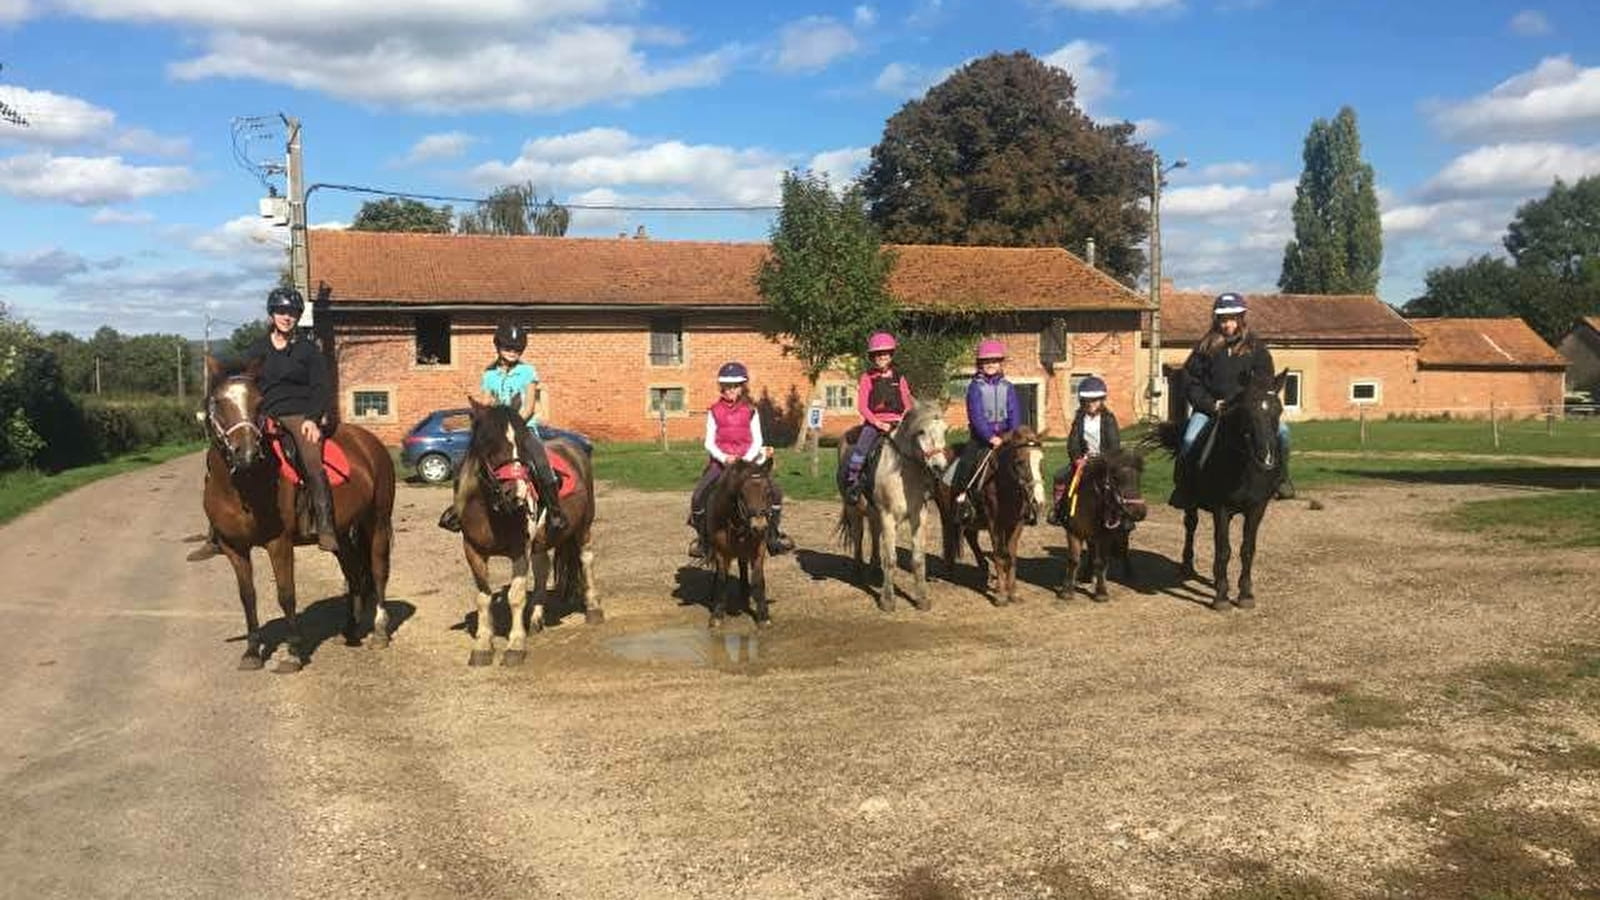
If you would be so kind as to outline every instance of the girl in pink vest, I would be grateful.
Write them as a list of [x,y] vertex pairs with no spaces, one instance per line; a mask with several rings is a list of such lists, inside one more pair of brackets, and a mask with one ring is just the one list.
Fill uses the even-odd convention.
[[[771,454],[771,448],[764,445],[760,417],[750,397],[748,386],[748,370],[741,362],[728,362],[718,372],[719,398],[707,411],[704,447],[710,457],[693,491],[689,523],[696,531],[696,539],[689,551],[690,557],[703,558],[706,545],[705,494],[727,466],[739,458],[754,463]],[[782,491],[773,479],[768,481],[770,514],[767,541],[768,552],[775,555],[792,549],[795,544],[781,531]]]
[[852,504],[859,502],[861,495],[861,475],[865,462],[883,434],[887,434],[911,409],[914,403],[908,380],[893,366],[893,356],[897,346],[894,336],[886,332],[877,332],[869,338],[867,350],[870,366],[858,379],[856,404],[864,422],[848,460],[846,501]]

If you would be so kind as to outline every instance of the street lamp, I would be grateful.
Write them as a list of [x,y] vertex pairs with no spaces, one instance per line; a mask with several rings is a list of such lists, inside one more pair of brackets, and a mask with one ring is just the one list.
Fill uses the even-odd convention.
[[1163,169],[1159,154],[1152,154],[1152,187],[1150,245],[1150,287],[1151,325],[1147,418],[1153,420],[1160,418],[1157,412],[1158,404],[1163,393],[1160,356],[1161,346],[1161,276],[1160,197],[1164,177],[1167,173],[1187,166],[1187,159],[1181,158]]

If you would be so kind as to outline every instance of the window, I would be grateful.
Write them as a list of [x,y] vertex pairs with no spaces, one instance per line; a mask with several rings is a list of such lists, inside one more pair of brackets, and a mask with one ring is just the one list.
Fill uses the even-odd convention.
[[447,315],[420,314],[415,317],[415,327],[416,363],[420,365],[449,365],[451,361],[451,338],[450,319]]
[[650,344],[650,365],[665,366],[681,365],[683,361],[683,340],[681,319],[674,317],[659,317],[651,320]]
[[855,386],[847,384],[832,384],[824,386],[824,404],[826,409],[840,411],[853,410],[855,406]]
[[352,393],[352,410],[354,418],[387,418],[391,415],[390,395],[388,391],[378,390],[359,390]]
[[681,387],[650,387],[649,391],[648,410],[651,415],[660,415],[664,412],[668,414],[680,414],[686,412],[686,402],[685,389]]
[[470,431],[472,426],[470,416],[465,414],[457,414],[444,417],[441,422],[441,429],[448,433],[461,432]]
[[1375,380],[1360,380],[1350,382],[1350,400],[1355,403],[1364,404],[1377,403],[1380,399],[1380,383]]
[[1298,371],[1288,371],[1282,392],[1282,405],[1287,410],[1299,410],[1301,406],[1301,399],[1302,373]]

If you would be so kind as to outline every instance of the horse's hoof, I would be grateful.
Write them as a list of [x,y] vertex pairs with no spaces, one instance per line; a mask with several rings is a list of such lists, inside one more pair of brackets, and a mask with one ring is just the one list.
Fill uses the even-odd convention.
[[605,617],[603,610],[599,609],[587,609],[585,612],[585,620],[587,625],[600,625],[604,623]]
[[1232,605],[1228,599],[1224,598],[1217,598],[1212,601],[1210,607],[1213,611],[1222,612],[1228,611]]
[[1093,602],[1100,603],[1104,603],[1110,601],[1110,595],[1106,592],[1097,592],[1092,595]]
[[387,649],[390,643],[390,637],[386,634],[374,632],[367,639],[367,646],[373,649]]
[[1191,566],[1185,565],[1180,568],[1179,575],[1181,579],[1186,581],[1191,580],[1196,580],[1200,577],[1198,571]]
[[931,601],[924,599],[919,601],[913,601],[912,605],[918,612],[927,612],[931,610]]
[[358,634],[348,631],[341,633],[345,646],[352,647],[357,647],[362,645],[362,639]]
[[1241,609],[1253,609],[1255,606],[1255,598],[1251,595],[1241,595],[1233,601],[1234,605]]
[[1069,598],[1072,588],[1068,585],[1060,585],[1054,591],[1054,595],[1058,604],[1064,604]]
[[265,666],[265,661],[258,655],[251,652],[247,652],[240,659],[238,665],[238,670],[243,671],[253,671],[260,670]]
[[757,627],[761,629],[766,629],[772,626],[773,623],[770,617],[767,618],[757,619],[756,622]]
[[1002,595],[995,595],[992,599],[992,605],[995,607],[1004,607],[1010,604],[1010,598]]
[[503,652],[502,661],[502,665],[508,667],[521,665],[525,662],[527,654],[527,650],[511,650],[509,649]]
[[468,665],[475,667],[491,665],[493,661],[493,650],[473,650],[469,657]]
[[723,626],[723,618],[719,616],[713,616],[708,623],[708,628],[713,631],[718,630]]
[[894,604],[892,600],[885,600],[881,599],[877,601],[877,608],[884,613],[892,613],[894,609]]
[[290,674],[299,672],[303,666],[302,661],[292,656],[286,656],[277,662],[274,669],[275,674]]

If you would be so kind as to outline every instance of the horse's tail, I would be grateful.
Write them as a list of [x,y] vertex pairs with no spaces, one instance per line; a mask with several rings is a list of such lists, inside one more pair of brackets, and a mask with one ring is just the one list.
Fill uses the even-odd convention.
[[555,596],[567,601],[581,602],[586,595],[587,587],[585,583],[581,555],[583,547],[579,540],[569,540],[558,544],[554,549],[553,572]]
[[1140,448],[1161,449],[1175,456],[1179,450],[1182,442],[1183,428],[1177,423],[1164,421],[1156,423],[1152,429],[1138,441]]
[[943,558],[947,568],[952,568],[960,561],[962,554],[962,530],[954,510],[940,505],[941,525],[941,532],[943,548]]
[[841,507],[835,530],[835,536],[840,546],[851,549],[859,538],[864,521],[863,517],[859,515],[852,517],[848,508]]

